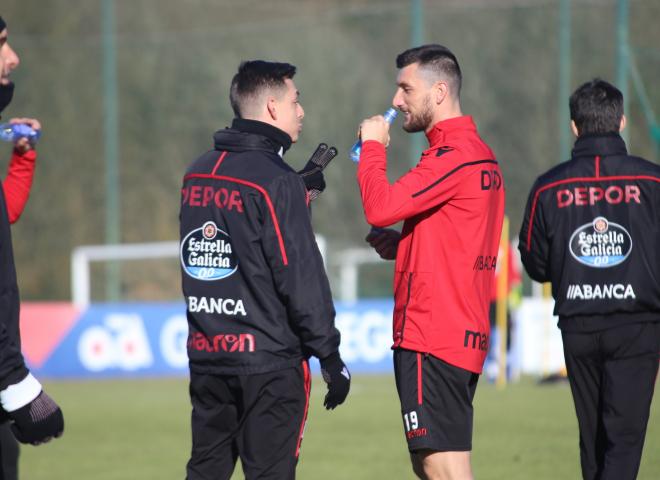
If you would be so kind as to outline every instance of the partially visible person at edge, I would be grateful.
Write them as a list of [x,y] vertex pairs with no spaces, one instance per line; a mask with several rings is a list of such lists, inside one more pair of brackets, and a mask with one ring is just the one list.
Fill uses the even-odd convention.
[[[509,242],[506,246],[500,242],[497,258],[499,260],[496,267],[489,309],[489,315],[491,331],[490,346],[484,366],[484,376],[490,382],[495,382],[500,374],[500,329],[498,325],[497,311],[499,295],[499,284],[501,276],[506,274],[506,289],[505,293],[506,311],[506,336],[505,345],[506,353],[505,378],[511,379],[514,374],[516,359],[511,356],[512,351],[511,347],[513,332],[515,325],[514,319],[515,313],[521,302],[522,279],[520,262],[516,259],[517,253]],[[506,249],[507,268],[505,273],[503,266],[505,247]]]
[[[40,384],[27,368],[21,353],[19,326],[19,309],[20,303],[11,242],[10,224],[18,220],[28,199],[34,171],[36,152],[25,137],[16,141],[0,197],[0,280],[4,309],[0,309],[0,417],[3,421],[0,448],[3,479],[16,478],[18,449],[7,434],[8,425],[18,441],[38,445],[62,434],[64,425],[62,412],[55,402],[44,392]],[[10,74],[19,65],[19,58],[8,42],[7,23],[0,16],[0,113],[10,104],[15,86],[10,79]],[[10,123],[25,123],[38,130],[42,127],[37,120],[26,118],[12,118]]]
[[308,360],[311,355],[320,359],[323,376],[329,387],[324,404],[329,410],[344,402],[350,388],[350,375],[339,354],[340,335],[334,324],[335,311],[325,270],[312,228],[306,190],[323,190],[322,176],[315,181],[294,171],[281,157],[298,140],[304,114],[293,78],[297,70],[292,64],[258,61],[242,62],[232,81],[229,97],[236,117],[230,127],[214,133],[214,148],[198,157],[188,168],[183,181],[180,222],[183,293],[186,299],[189,334],[187,345],[190,367],[190,393],[192,405],[192,454],[187,466],[187,479],[230,479],[239,456],[246,478],[294,478],[308,409],[311,383]]
[[539,177],[531,189],[520,233],[519,246],[523,263],[530,277],[539,282],[551,282],[558,324],[562,334],[565,360],[579,426],[582,476],[587,480],[606,479],[633,480],[638,474],[660,356],[660,194],[660,166],[628,154],[625,143],[619,133],[625,126],[622,92],[599,78],[580,85],[570,98],[571,127],[577,138],[569,161],[563,162]]
[[[472,402],[489,345],[489,321],[488,310],[504,213],[504,187],[499,166],[492,151],[479,136],[472,117],[463,115],[460,104],[461,72],[457,59],[448,48],[438,45],[425,45],[402,52],[395,61],[399,70],[393,104],[405,117],[403,128],[408,132],[425,132],[429,144],[418,164],[393,184],[388,183],[386,150],[389,140],[389,125],[381,115],[366,119],[359,126],[363,144],[357,175],[367,222],[375,227],[366,239],[384,259],[395,259],[393,337],[395,378],[400,399],[403,424],[414,471],[419,478],[472,479],[470,453],[472,445],[473,413]],[[404,220],[402,232],[383,228]]]

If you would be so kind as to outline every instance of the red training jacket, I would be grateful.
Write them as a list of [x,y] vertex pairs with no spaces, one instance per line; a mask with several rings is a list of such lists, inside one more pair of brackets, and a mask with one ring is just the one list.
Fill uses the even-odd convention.
[[377,141],[364,141],[357,174],[366,218],[371,225],[384,227],[405,220],[397,252],[394,280],[393,347],[431,354],[451,364],[476,373],[481,373],[488,348],[490,332],[488,310],[504,213],[504,185],[499,166],[492,151],[480,138],[471,116],[462,116],[439,122],[426,134],[431,147],[424,151],[418,164],[392,185],[386,179],[386,148]]

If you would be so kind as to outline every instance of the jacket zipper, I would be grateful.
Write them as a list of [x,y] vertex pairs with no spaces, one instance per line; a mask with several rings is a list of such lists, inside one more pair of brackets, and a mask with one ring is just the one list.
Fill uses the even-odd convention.
[[407,295],[406,301],[403,312],[403,318],[401,327],[401,331],[400,342],[404,341],[403,340],[405,325],[407,317],[407,309],[409,304],[411,293],[411,288],[413,277],[413,272],[411,272],[409,276]]

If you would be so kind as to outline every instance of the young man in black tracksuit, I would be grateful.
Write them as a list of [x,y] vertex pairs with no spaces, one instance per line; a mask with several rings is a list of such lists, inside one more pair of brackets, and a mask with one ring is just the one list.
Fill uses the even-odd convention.
[[[16,219],[12,214],[12,205],[17,205],[12,200],[13,189],[6,187],[12,183],[7,180],[4,185],[0,185],[0,421],[3,438],[0,444],[0,479],[15,477],[18,451],[7,435],[7,422],[13,434],[18,441],[35,445],[45,443],[62,434],[64,427],[63,415],[61,409],[44,391],[40,383],[30,372],[21,353],[21,341],[19,327],[20,300],[13,254],[10,223]],[[19,65],[19,58],[8,43],[7,23],[0,16],[0,114],[10,103],[13,96],[14,85],[10,78],[10,73]],[[32,149],[25,138],[17,141],[14,153],[23,155]],[[27,123],[37,127],[38,121],[31,119],[12,119],[13,122]],[[19,204],[21,212],[27,197]]]
[[187,347],[190,362],[193,447],[187,470],[187,479],[229,479],[239,455],[246,478],[294,479],[309,401],[310,379],[307,358],[318,356],[329,391],[324,400],[328,409],[342,403],[349,391],[350,376],[338,353],[340,335],[334,324],[335,313],[329,285],[311,226],[308,189],[320,190],[325,184],[307,184],[281,157],[298,138],[304,112],[298,101],[298,93],[292,79],[297,69],[290,64],[253,61],[242,63],[232,82],[230,97],[236,117],[231,127],[214,133],[214,149],[203,154],[189,166],[183,181],[180,218],[182,285],[186,301],[189,332]]
[[519,246],[524,266],[533,280],[551,283],[564,346],[565,360],[579,424],[582,474],[585,479],[635,479],[638,472],[658,367],[660,345],[660,166],[629,155],[619,132],[625,125],[622,93],[607,82],[596,79],[579,87],[570,98],[571,126],[577,138],[570,161],[560,164],[538,178],[530,194],[520,234]]

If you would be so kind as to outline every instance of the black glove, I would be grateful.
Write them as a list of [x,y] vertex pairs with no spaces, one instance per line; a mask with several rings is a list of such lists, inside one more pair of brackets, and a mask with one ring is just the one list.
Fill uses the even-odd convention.
[[350,374],[337,351],[329,356],[320,360],[321,370],[322,376],[328,387],[328,392],[325,397],[324,402],[326,409],[330,410],[343,403],[349,393],[350,385]]
[[310,196],[310,200],[316,199],[325,188],[325,180],[322,172],[332,159],[337,155],[337,151],[335,147],[328,147],[326,143],[321,143],[312,155],[302,170],[297,173],[302,177]]
[[47,442],[52,438],[61,436],[64,428],[64,421],[62,412],[58,405],[42,390],[40,394],[31,402],[15,411],[9,412],[9,416],[13,421],[11,428],[17,440],[22,443],[28,443],[34,445]]

